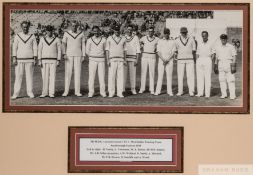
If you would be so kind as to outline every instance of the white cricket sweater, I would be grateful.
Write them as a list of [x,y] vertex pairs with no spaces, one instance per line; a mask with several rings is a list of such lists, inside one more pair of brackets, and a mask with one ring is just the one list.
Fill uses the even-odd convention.
[[23,32],[19,32],[14,38],[13,47],[13,56],[16,56],[18,61],[23,62],[34,62],[34,56],[37,56],[37,51],[38,51],[36,39],[34,35],[32,34],[24,34]]
[[85,37],[83,33],[84,32],[75,33],[70,30],[70,31],[65,32],[62,41],[64,43],[66,43],[66,50],[63,50],[63,54],[66,54],[68,56],[76,56],[78,57],[85,56]]
[[87,40],[86,47],[86,54],[89,56],[89,60],[96,61],[105,61],[105,53],[106,39],[103,37],[98,37],[98,38],[94,36],[92,37]]
[[126,35],[125,34],[126,42],[126,50],[127,48],[126,55],[126,60],[129,61],[136,61],[137,55],[137,54],[141,53],[140,50],[140,43],[139,38],[135,35],[130,36],[130,37]]
[[126,46],[126,41],[125,37],[120,36],[118,37],[115,35],[111,36],[109,36],[106,43],[106,51],[109,51],[109,57],[111,61],[124,61],[124,51],[127,51]]
[[38,59],[43,60],[43,62],[54,62],[61,59],[61,43],[59,39],[60,38],[54,37],[50,38],[46,37],[42,37],[40,40],[38,48]]
[[196,45],[195,41],[192,37],[188,36],[185,38],[184,38],[181,36],[179,37],[175,40],[176,45],[176,49],[178,52],[178,60],[193,60],[193,53],[191,52],[196,51]]
[[143,36],[140,40],[140,42],[143,46],[143,58],[149,58],[149,57],[153,58],[156,53],[157,49],[157,45],[159,38],[154,36],[151,38],[147,35],[145,36]]

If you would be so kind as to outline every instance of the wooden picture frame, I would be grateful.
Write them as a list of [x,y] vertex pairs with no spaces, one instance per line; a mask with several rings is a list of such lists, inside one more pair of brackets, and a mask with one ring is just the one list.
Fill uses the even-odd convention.
[[[118,4],[114,3],[15,3],[9,2],[3,4],[3,34],[4,32],[3,44],[3,104],[2,108],[4,112],[82,112],[93,112],[134,113],[222,113],[231,113],[244,114],[249,113],[249,65],[250,67],[249,47],[249,3],[161,3],[157,4],[153,3],[122,3]],[[35,67],[35,72],[36,76],[33,80],[37,82],[35,93],[36,98],[32,99],[22,97],[16,100],[11,100],[11,93],[13,92],[14,76],[14,68],[11,62],[11,49],[12,41],[11,32],[12,22],[16,20],[10,16],[15,10],[40,11],[40,10],[53,11],[61,10],[74,11],[103,11],[146,11],[221,11],[240,11],[242,15],[243,20],[241,21],[242,25],[241,29],[242,33],[242,53],[241,62],[237,64],[239,73],[236,76],[236,91],[238,98],[233,101],[228,99],[219,99],[220,92],[217,75],[213,75],[215,80],[216,88],[209,99],[193,97],[189,97],[187,94],[181,97],[169,97],[166,93],[159,96],[154,96],[147,93],[134,96],[127,94],[125,98],[105,98],[100,97],[88,98],[87,78],[88,73],[84,76],[86,80],[83,80],[81,89],[86,95],[80,98],[71,96],[65,98],[60,96],[64,87],[63,72],[57,77],[61,77],[60,89],[57,93],[57,97],[53,99],[47,98],[44,101],[38,97],[41,92],[41,80],[39,68]],[[173,84],[173,90],[176,94],[177,88],[177,84]],[[85,72],[89,68],[86,62]],[[173,74],[176,74],[175,69]]]

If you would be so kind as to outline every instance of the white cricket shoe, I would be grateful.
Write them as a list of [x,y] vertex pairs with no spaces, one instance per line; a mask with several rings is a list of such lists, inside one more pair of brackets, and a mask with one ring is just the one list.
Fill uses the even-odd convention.
[[139,93],[140,94],[144,93],[144,90],[140,90]]
[[38,97],[42,98],[45,98],[47,96],[43,94]]
[[227,95],[223,95],[219,98],[223,99],[227,98]]
[[11,99],[13,100],[17,99],[17,96],[12,96]]
[[136,95],[137,94],[136,90],[133,90],[131,91],[133,95]]
[[121,98],[123,98],[125,97],[121,94],[116,95]]
[[231,101],[232,100],[236,99],[236,96],[230,96]]
[[67,93],[63,93],[62,96],[63,97],[65,97],[69,95]]
[[108,96],[104,93],[100,94],[103,98],[107,97]]
[[83,95],[80,93],[74,94],[78,97],[81,97]]

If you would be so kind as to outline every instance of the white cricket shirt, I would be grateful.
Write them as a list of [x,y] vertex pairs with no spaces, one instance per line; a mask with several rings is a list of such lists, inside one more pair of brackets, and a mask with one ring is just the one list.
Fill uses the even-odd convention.
[[212,43],[208,40],[209,41],[205,42],[203,40],[198,42],[197,50],[196,54],[198,54],[200,59],[201,58],[211,57],[211,56],[213,53],[213,43]]
[[235,57],[237,54],[235,49],[234,46],[228,43],[225,44],[227,45],[223,45],[220,43],[218,43],[215,48],[215,51],[214,51],[216,54],[217,59],[222,61],[225,60],[232,60],[234,55]]
[[168,40],[164,38],[162,40],[161,38],[158,42],[157,47],[157,52],[160,52],[162,56],[165,60],[169,60],[172,55],[173,55],[176,50],[176,48],[175,41],[171,39],[168,39]]

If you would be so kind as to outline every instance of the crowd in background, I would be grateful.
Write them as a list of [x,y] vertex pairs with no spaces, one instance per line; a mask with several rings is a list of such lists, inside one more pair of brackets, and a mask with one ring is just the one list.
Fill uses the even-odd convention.
[[[100,26],[106,28],[113,28],[113,26],[118,25],[123,27],[126,26],[134,21],[138,20],[142,23],[138,24],[135,24],[135,31],[145,32],[150,25],[155,25],[156,22],[165,22],[166,18],[187,18],[191,19],[204,18],[213,18],[213,11],[90,11],[84,10],[86,11],[77,10],[79,11],[73,10],[15,10],[11,12],[14,14],[30,14],[34,13],[39,14],[55,14],[62,15],[62,22],[60,26],[55,26],[56,30],[55,33],[60,39],[63,35],[65,29],[66,30],[69,24],[70,20],[68,19],[68,15],[73,14],[71,15],[84,14],[100,14],[102,18],[98,20],[100,20]],[[35,32],[38,36],[42,35],[45,30],[45,26],[39,23],[33,25],[36,25],[37,31]],[[91,24],[83,23],[85,24],[81,24],[81,30],[85,30],[89,29]],[[107,36],[111,34],[111,30],[107,31],[103,31],[104,35]],[[12,30],[11,34],[13,35],[16,33]]]
[[[18,14],[30,14],[34,13],[39,14],[57,14],[63,16],[62,20],[59,26],[54,26],[55,30],[54,31],[54,35],[60,38],[63,38],[64,31],[68,30],[69,25],[71,20],[68,19],[68,15],[89,14],[97,14],[103,16],[98,23],[100,24],[102,35],[106,38],[114,33],[112,29],[115,26],[121,26],[121,32],[124,33],[124,28],[132,23],[134,32],[140,39],[144,35],[149,26],[154,26],[158,22],[164,23],[167,18],[178,18],[199,19],[203,18],[204,19],[210,18],[212,19],[214,15],[212,11],[98,11],[84,10],[86,11],[76,10],[16,10],[11,13]],[[45,35],[45,29],[46,25],[44,25],[39,22],[31,24],[36,28],[34,34],[38,43],[40,38],[40,37]],[[92,24],[89,24],[83,21],[79,21],[80,25],[79,30],[81,31],[85,31],[87,38],[91,37],[93,35],[90,31]],[[237,39],[232,39],[232,43],[237,50],[241,49],[240,48],[240,41]],[[155,34],[156,37],[160,37],[161,35],[160,31],[156,29]],[[11,36],[15,36],[15,31],[11,28]],[[141,23],[135,22],[139,20]]]

